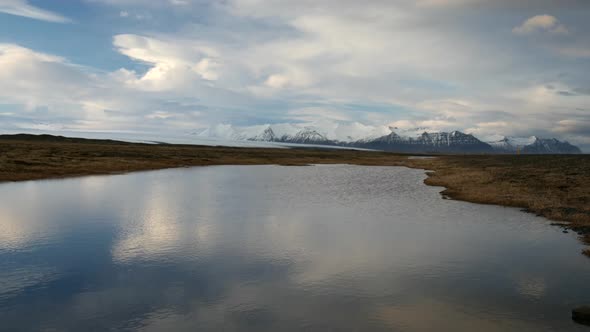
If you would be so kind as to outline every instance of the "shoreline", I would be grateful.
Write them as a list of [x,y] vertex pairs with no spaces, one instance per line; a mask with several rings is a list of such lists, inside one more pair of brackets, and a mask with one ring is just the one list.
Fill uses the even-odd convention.
[[[224,165],[267,165],[302,166],[312,164],[350,164],[366,166],[402,166],[424,170],[428,178],[423,182],[427,185],[444,187],[441,196],[474,203],[516,207],[556,222],[565,230],[577,232],[583,244],[590,245],[590,155],[438,155],[434,158],[416,158],[416,154],[402,154],[374,151],[316,149],[307,147],[303,148],[282,149],[164,144],[159,145],[113,141],[29,135],[7,136],[0,135],[0,183],[34,180],[58,179],[94,175],[112,175],[171,168]],[[583,254],[590,257],[590,248],[585,248]]]

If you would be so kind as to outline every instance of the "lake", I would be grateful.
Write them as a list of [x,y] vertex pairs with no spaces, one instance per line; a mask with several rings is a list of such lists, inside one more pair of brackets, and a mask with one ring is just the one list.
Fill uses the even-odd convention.
[[223,166],[176,169],[118,175],[0,184],[0,331],[433,331],[588,331],[570,320],[571,308],[590,302],[590,260],[578,253],[583,249],[573,233],[566,234],[546,220],[514,209],[441,199],[441,188],[424,186],[424,171],[395,167],[368,167],[341,165],[301,167],[263,166]]

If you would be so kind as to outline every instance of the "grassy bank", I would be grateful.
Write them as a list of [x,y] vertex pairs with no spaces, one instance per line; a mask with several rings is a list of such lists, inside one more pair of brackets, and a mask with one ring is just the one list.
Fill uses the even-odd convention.
[[[443,194],[455,199],[477,203],[519,207],[523,208],[527,211],[560,223],[567,229],[577,232],[585,243],[590,245],[590,155],[551,156],[531,155],[517,156],[446,156],[430,160],[412,161],[412,166],[433,170],[425,182],[425,184],[447,187]],[[590,257],[590,248],[583,253]]]
[[[447,187],[443,194],[455,199],[479,203],[519,207],[558,222],[563,222],[564,226],[579,233],[583,241],[590,245],[590,156],[535,156],[531,155],[515,156],[439,156],[433,159],[408,159],[407,155],[379,152],[343,150],[240,148],[182,145],[157,145],[126,143],[113,141],[73,139],[44,136],[0,136],[0,181],[16,181],[126,172],[190,166],[239,164],[246,165],[266,164],[303,165],[314,163],[344,163],[364,165],[403,166],[432,170],[429,174],[426,184]],[[585,254],[590,256],[590,250],[585,250]]]

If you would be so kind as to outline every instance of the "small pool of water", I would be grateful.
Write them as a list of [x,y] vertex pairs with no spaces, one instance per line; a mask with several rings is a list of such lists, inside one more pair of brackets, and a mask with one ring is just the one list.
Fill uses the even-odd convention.
[[432,156],[409,156],[408,159],[435,159],[438,157]]
[[440,188],[423,186],[424,172],[405,168],[335,165],[318,167],[226,166],[168,170],[121,175],[0,184],[0,331],[82,331],[99,330],[140,331],[584,331],[588,329],[570,321],[570,310],[577,305],[590,303],[590,261],[579,254],[581,247],[574,234],[565,234],[545,220],[512,208],[479,205],[440,199]]

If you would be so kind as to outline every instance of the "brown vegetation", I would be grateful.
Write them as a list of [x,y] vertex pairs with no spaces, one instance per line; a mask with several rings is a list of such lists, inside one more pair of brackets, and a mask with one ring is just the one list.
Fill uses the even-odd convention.
[[97,174],[107,174],[177,167],[234,164],[248,165],[263,164],[304,165],[312,163],[348,163],[374,165],[398,165],[407,157],[386,153],[376,153],[347,150],[295,149],[217,147],[208,146],[128,143],[114,141],[56,138],[52,136],[0,136],[0,181],[16,181],[77,176]]
[[[100,174],[107,174],[178,167],[231,164],[253,165],[263,164],[302,165],[317,163],[344,163],[364,165],[403,166],[430,170],[426,184],[447,187],[443,194],[455,199],[478,203],[520,207],[555,221],[566,222],[565,227],[579,233],[585,243],[590,244],[590,156],[536,156],[532,155],[514,156],[503,155],[459,156],[439,156],[433,159],[408,159],[407,155],[379,152],[344,150],[240,148],[197,146],[189,145],[139,144],[102,140],[91,140],[60,138],[52,136],[22,136],[0,136],[0,181],[16,181]],[[583,252],[590,257],[590,248]]]
[[[563,222],[562,226],[578,233],[586,244],[590,244],[590,155],[521,155],[489,155],[487,156],[442,156],[436,159],[413,161],[412,166],[433,170],[425,182],[426,184],[446,187],[442,194],[457,199],[477,203],[521,207],[528,211],[555,221]],[[582,252],[590,258],[590,248]]]

